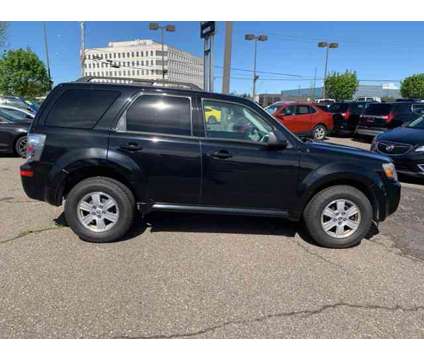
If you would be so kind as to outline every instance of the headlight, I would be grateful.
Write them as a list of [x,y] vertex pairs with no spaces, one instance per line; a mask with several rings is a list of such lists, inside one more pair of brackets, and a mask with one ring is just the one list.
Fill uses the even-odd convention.
[[382,166],[385,174],[387,178],[397,181],[398,179],[397,173],[395,167],[393,163],[383,163]]
[[415,152],[424,152],[424,145],[420,146],[415,149]]

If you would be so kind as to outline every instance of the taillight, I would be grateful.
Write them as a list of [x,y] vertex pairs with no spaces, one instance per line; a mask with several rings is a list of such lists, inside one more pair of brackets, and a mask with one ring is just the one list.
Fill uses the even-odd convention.
[[350,112],[347,111],[347,112],[342,113],[341,115],[346,121],[350,116]]
[[46,138],[46,135],[42,134],[30,133],[27,136],[27,144],[26,155],[27,161],[39,161],[43,150]]
[[383,120],[384,119],[386,123],[390,123],[393,119],[393,113],[391,112],[387,115],[383,116]]
[[22,170],[21,168],[20,173],[20,175],[23,177],[32,177],[33,175],[33,171],[31,170]]

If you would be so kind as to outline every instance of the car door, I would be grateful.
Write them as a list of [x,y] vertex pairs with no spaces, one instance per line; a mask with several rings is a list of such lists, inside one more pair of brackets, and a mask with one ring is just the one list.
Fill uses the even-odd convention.
[[[279,137],[285,137],[272,118],[258,112],[254,108],[243,104],[209,98],[202,99],[203,122],[205,127],[204,136],[201,141],[202,161],[203,174],[202,179],[202,192],[201,201],[203,205],[227,208],[272,209],[281,210],[288,209],[296,194],[296,188],[299,153],[290,143],[287,148],[278,150],[270,149],[266,144],[268,133],[273,132]],[[209,124],[205,117],[205,109],[209,105],[221,110],[221,122],[217,124]]]
[[296,122],[296,106],[294,105],[288,105],[279,109],[275,115],[276,118],[291,131],[296,133],[299,132],[297,120]]
[[310,107],[307,105],[303,104],[299,104],[297,105],[296,106],[296,118],[295,116],[297,130],[296,133],[301,134],[309,134],[311,131],[313,127],[312,120],[313,120],[312,116],[310,112]]
[[192,96],[184,96],[142,93],[136,98],[121,117],[117,129],[110,134],[110,153],[124,154],[135,162],[142,171],[143,177],[139,179],[139,187],[144,189],[143,201],[149,203],[198,204],[200,193],[201,170],[200,151],[200,140],[192,136]]

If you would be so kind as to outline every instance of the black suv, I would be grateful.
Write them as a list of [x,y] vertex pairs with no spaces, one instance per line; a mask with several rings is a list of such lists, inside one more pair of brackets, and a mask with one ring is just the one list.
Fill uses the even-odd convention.
[[333,113],[334,126],[333,130],[335,134],[343,136],[348,135],[353,135],[359,122],[361,116],[369,105],[373,103],[369,102],[358,102],[340,102],[332,104],[329,108],[329,112]]
[[165,82],[157,84],[133,79],[131,84],[107,83],[121,80],[93,78],[59,85],[48,96],[33,122],[28,138],[27,162],[20,167],[23,186],[28,196],[58,206],[65,200],[65,216],[68,224],[82,239],[94,242],[110,242],[122,238],[130,228],[136,213],[147,214],[153,211],[169,211],[280,217],[296,221],[303,219],[312,237],[323,246],[343,248],[357,244],[368,232],[373,221],[382,221],[398,207],[400,188],[393,163],[385,156],[351,148],[312,141],[302,142],[259,106],[247,99],[202,91]]
[[370,104],[362,115],[355,133],[356,136],[372,137],[391,129],[404,125],[416,119],[422,115],[424,111],[424,103],[420,102],[399,101],[394,103],[376,103]]

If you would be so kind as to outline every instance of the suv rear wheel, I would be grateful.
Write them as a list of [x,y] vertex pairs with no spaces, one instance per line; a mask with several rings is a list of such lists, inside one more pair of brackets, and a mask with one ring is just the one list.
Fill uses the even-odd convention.
[[75,233],[82,239],[86,241],[99,243],[116,241],[124,236],[132,225],[135,211],[135,200],[131,191],[123,184],[111,178],[99,177],[84,180],[74,186],[68,195],[65,204],[65,216],[67,222]]
[[304,221],[309,232],[313,239],[320,245],[333,248],[346,248],[359,244],[362,239],[367,235],[372,223],[372,208],[370,203],[366,196],[359,190],[351,186],[340,185],[327,188],[314,195],[305,209],[304,214]]

